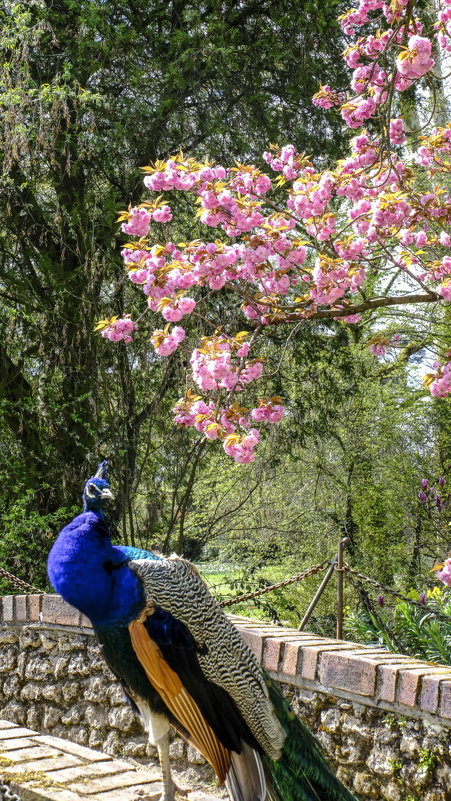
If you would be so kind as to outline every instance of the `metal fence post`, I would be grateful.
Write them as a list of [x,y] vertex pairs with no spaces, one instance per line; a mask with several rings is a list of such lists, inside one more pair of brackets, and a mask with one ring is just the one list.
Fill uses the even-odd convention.
[[344,560],[343,558],[344,550],[350,543],[350,537],[346,537],[341,539],[338,546],[336,570],[337,568],[337,616],[336,635],[337,639],[342,639],[343,635],[343,622],[344,600],[344,575],[343,568]]
[[307,623],[333,573],[338,559],[338,553],[332,561],[323,579],[307,609],[299,625],[298,630],[302,631]]

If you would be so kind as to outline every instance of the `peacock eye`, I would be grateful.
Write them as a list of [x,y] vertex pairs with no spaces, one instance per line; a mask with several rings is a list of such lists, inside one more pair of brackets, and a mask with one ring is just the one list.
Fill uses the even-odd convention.
[[96,486],[92,483],[88,485],[88,492],[91,494],[95,494],[96,492]]

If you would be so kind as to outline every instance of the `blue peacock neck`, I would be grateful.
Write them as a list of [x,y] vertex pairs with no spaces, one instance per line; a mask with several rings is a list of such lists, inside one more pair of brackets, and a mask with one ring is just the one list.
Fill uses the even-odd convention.
[[107,526],[102,515],[98,511],[88,510],[79,515],[61,531],[49,554],[48,565],[49,578],[56,591],[60,593],[65,600],[84,614],[97,626],[125,624],[135,618],[144,605],[144,596],[140,580],[128,566],[126,558],[120,549],[112,545]]

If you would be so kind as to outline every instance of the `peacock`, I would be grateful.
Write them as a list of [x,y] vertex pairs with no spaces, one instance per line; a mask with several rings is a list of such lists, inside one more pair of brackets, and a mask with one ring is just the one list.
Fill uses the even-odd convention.
[[137,548],[112,544],[104,513],[105,504],[113,499],[107,476],[108,461],[104,461],[83,488],[83,511],[62,529],[49,554],[48,573],[54,589],[90,619],[107,664],[121,683],[131,704],[141,719],[151,743],[157,746],[164,790],[160,801],[174,801],[177,788],[171,775],[169,756],[169,729],[171,725],[185,741],[194,746],[212,766],[220,783],[224,783],[232,801],[356,801],[355,797],[341,784],[327,764],[313,735],[296,716],[277,687],[262,670],[235,628],[222,612],[192,564],[176,555],[166,558]]

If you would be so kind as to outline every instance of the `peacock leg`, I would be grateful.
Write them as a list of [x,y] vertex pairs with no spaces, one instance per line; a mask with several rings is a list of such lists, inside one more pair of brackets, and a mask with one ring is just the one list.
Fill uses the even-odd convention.
[[157,747],[162,775],[163,787],[163,792],[160,801],[175,801],[175,792],[181,795],[185,796],[189,793],[187,789],[178,787],[173,780],[170,767],[169,748],[169,735],[166,734],[156,743]]

